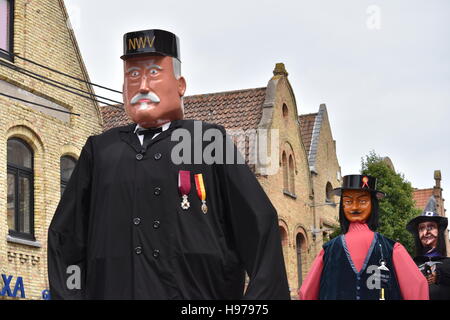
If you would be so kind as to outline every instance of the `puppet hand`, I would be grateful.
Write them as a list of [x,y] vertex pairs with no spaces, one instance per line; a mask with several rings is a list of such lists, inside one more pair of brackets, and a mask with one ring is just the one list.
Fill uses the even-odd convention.
[[437,283],[436,282],[436,272],[433,272],[433,273],[428,276],[427,275],[427,280],[429,285]]

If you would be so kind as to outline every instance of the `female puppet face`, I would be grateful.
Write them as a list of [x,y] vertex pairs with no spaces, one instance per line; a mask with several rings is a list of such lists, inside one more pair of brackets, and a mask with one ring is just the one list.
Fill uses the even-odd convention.
[[342,194],[343,209],[345,216],[349,222],[365,222],[370,218],[372,208],[371,197],[370,193],[368,191],[354,190],[344,190]]
[[427,221],[419,224],[418,225],[418,232],[419,238],[421,242],[424,247],[432,248],[436,248],[437,244],[438,234],[438,226],[436,222],[432,221]]
[[141,57],[131,58],[124,61],[124,86],[123,90],[125,109],[129,117],[136,123],[145,128],[159,126],[170,121],[183,119],[183,112],[181,102],[181,98],[184,94],[186,87],[185,79],[181,77],[177,80],[174,74],[172,57],[166,56],[145,56]]

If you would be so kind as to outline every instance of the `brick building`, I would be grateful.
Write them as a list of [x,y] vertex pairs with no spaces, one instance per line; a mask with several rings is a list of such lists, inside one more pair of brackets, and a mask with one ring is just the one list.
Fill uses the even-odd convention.
[[[11,97],[0,96],[0,165],[0,193],[7,196],[0,198],[0,269],[1,278],[0,286],[9,288],[0,299],[18,298],[23,296],[27,299],[42,299],[42,292],[48,288],[47,271],[47,230],[74,165],[88,136],[129,122],[122,108],[98,107],[95,102],[75,95],[30,76],[30,71],[92,94],[91,86],[43,68],[35,63],[52,68],[84,80],[89,81],[73,32],[68,26],[68,16],[62,0],[31,1],[25,0],[0,0],[0,48],[6,50],[0,52],[0,93]],[[311,138],[305,140],[300,129],[302,118],[298,116],[295,97],[283,64],[277,64],[273,75],[266,87],[260,88],[191,96],[184,99],[186,117],[224,125],[235,140],[279,214],[279,223],[291,292],[294,297],[321,245],[334,216],[333,199],[326,199],[326,190],[339,184],[337,173],[339,169],[325,105],[321,106],[313,121]],[[259,142],[263,136],[268,136],[268,153],[265,159],[256,156],[263,146]],[[314,155],[314,165],[309,161]]]
[[[435,184],[433,188],[421,189],[415,189],[413,192],[413,198],[416,204],[416,207],[421,210],[424,210],[431,196],[435,197],[438,214],[442,216],[447,217],[445,208],[444,203],[445,200],[442,195],[441,179],[442,179],[440,170],[434,170],[434,176]],[[445,233],[446,244],[447,252],[447,256],[450,256],[450,245],[448,229]]]
[[[0,220],[0,271],[2,275],[1,288],[9,286],[9,290],[2,290],[4,299],[19,297],[30,299],[42,299],[43,290],[48,289],[47,270],[47,230],[60,198],[61,193],[87,137],[102,132],[102,122],[99,109],[94,102],[40,81],[40,76],[30,77],[30,71],[92,94],[92,88],[88,85],[38,66],[34,62],[89,81],[73,32],[68,26],[68,16],[62,0],[31,1],[25,0],[0,0],[0,48],[4,50],[0,54],[0,92],[25,101],[0,96]],[[53,108],[44,108],[35,104]]]
[[[288,74],[283,64],[279,63],[275,67],[273,74],[266,87],[198,95],[184,97],[185,118],[201,120],[222,125],[233,138],[241,153],[246,155],[246,160],[275,207],[279,216],[279,224],[291,293],[294,298],[299,288],[323,242],[329,229],[336,223],[334,219],[337,215],[337,208],[334,204],[334,199],[326,199],[326,189],[340,185],[340,168],[336,157],[335,143],[332,137],[326,107],[322,105],[312,119],[312,134],[302,140],[302,132],[299,125],[304,122],[297,112],[298,108],[293,91],[288,79]],[[109,107],[101,107],[105,129],[127,124],[129,120],[123,110]],[[259,152],[263,147],[258,142],[269,133],[267,150],[268,158],[263,160]],[[308,160],[309,155],[315,159],[313,166]]]
[[313,235],[320,246],[329,240],[330,235],[339,224],[339,198],[334,196],[329,196],[329,192],[336,188],[341,186],[341,171],[336,152],[336,142],[333,138],[326,105],[321,104],[317,113],[302,115],[299,118],[301,132],[304,145],[307,151],[309,167],[313,186],[314,198],[314,204],[318,221],[318,227],[313,231]]

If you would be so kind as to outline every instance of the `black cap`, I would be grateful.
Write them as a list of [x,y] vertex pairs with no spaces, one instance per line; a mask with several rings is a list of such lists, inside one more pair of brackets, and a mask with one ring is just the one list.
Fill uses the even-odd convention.
[[148,30],[138,31],[126,33],[123,38],[124,44],[124,55],[120,58],[126,61],[126,59],[142,55],[157,55],[170,56],[180,60],[179,43],[179,38],[174,34],[164,30],[152,29]]
[[373,177],[368,175],[347,175],[343,177],[343,182],[341,187],[333,189],[330,193],[330,195],[335,195],[339,196],[342,194],[342,190],[358,190],[367,191],[371,193],[375,193],[377,198],[381,199],[385,197],[385,193],[380,191],[376,190],[376,184],[377,180]]
[[429,221],[433,221],[437,223],[440,229],[445,230],[448,224],[448,220],[446,217],[440,216],[437,212],[436,200],[435,200],[434,196],[431,196],[423,212],[418,216],[414,218],[407,224],[406,229],[413,234],[415,234],[418,232],[417,228],[419,223]]

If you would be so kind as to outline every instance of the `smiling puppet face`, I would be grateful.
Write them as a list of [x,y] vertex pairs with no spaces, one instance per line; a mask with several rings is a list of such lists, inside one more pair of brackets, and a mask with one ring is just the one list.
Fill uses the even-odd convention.
[[424,248],[435,248],[437,247],[438,233],[438,225],[436,222],[432,221],[427,221],[418,224],[418,232],[419,238]]

